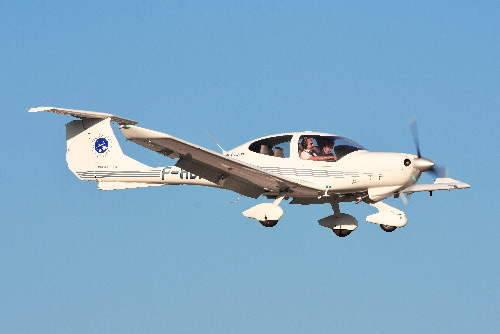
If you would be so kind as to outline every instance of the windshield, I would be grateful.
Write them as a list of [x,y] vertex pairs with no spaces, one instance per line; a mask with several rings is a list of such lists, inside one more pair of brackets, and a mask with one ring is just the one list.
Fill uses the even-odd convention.
[[315,155],[320,156],[329,155],[333,157],[330,161],[336,161],[353,152],[359,150],[366,150],[365,148],[351,140],[340,136],[329,136],[309,135],[311,136],[304,135],[299,138],[299,150],[298,154],[303,159],[318,160],[310,157]]
[[341,158],[348,154],[358,150],[366,150],[365,148],[353,141],[349,139],[342,137],[336,137],[336,139],[334,143],[334,150],[339,160]]

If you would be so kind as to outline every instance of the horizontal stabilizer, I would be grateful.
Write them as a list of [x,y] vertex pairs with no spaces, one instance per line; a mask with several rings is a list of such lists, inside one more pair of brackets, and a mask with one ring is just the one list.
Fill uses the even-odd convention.
[[147,187],[158,186],[162,186],[166,184],[153,183],[149,183],[129,182],[106,182],[102,181],[104,182],[98,182],[98,189],[107,191],[108,190],[128,189],[137,188]]
[[409,193],[429,191],[448,190],[461,189],[470,188],[470,185],[460,181],[450,178],[437,178],[433,184],[416,184],[409,187],[399,192],[402,193]]
[[106,113],[89,111],[69,109],[50,107],[39,107],[35,108],[28,109],[28,112],[35,112],[44,111],[51,112],[57,114],[68,115],[79,118],[104,119],[109,118],[113,121],[120,124],[129,125],[134,125],[138,123],[138,122],[117,116],[110,114]]

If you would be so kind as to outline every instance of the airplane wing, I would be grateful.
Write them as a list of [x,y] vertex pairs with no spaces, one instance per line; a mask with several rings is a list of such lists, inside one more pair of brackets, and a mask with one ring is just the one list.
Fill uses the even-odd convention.
[[448,190],[461,189],[470,188],[470,185],[460,181],[450,178],[437,178],[433,184],[416,184],[409,187],[399,192],[402,193],[411,194],[415,192],[421,192],[428,191],[430,192],[440,190]]
[[256,198],[265,193],[269,193],[277,195],[281,193],[288,193],[292,196],[316,196],[324,190],[311,183],[300,183],[282,176],[271,173],[260,168],[204,148],[164,133],[129,125],[121,125],[120,130],[127,139],[137,144],[170,158],[179,158],[176,166],[217,184],[222,188],[234,191],[245,196]]

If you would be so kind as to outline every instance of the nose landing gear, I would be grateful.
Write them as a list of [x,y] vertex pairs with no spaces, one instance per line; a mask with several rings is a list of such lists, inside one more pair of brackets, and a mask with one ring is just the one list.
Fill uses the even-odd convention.
[[352,231],[356,229],[358,225],[357,220],[353,216],[346,214],[340,212],[339,205],[336,201],[332,203],[330,203],[334,212],[334,214],[319,220],[318,223],[322,226],[326,227],[330,229],[339,237],[345,237],[349,235]]

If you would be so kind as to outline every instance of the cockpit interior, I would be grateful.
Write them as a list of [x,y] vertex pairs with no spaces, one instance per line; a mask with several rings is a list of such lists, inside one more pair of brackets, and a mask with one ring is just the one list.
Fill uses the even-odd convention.
[[[265,155],[280,158],[301,157],[304,159],[303,151],[311,151],[311,154],[320,156],[325,155],[332,156],[332,159],[327,161],[337,161],[351,153],[360,150],[366,150],[364,147],[349,139],[340,136],[308,134],[297,136],[290,134],[286,134],[260,139],[251,143],[248,150]],[[307,150],[307,142],[312,140],[312,147]]]

